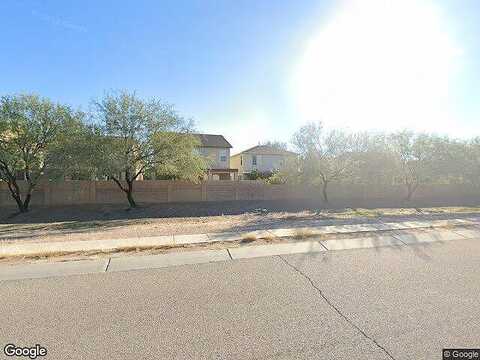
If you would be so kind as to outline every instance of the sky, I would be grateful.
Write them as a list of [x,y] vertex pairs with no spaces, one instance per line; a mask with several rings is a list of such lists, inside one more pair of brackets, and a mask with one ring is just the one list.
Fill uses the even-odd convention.
[[349,131],[397,131],[405,128],[458,137],[480,136],[480,2],[475,0],[362,0],[338,1],[318,0],[171,0],[103,1],[1,0],[0,5],[0,94],[32,92],[87,110],[91,101],[110,90],[121,89],[135,90],[140,97],[156,97],[174,105],[180,114],[195,121],[197,131],[223,135],[233,144],[233,154],[267,140],[290,141],[293,133],[307,122],[322,121],[326,128],[339,128]]

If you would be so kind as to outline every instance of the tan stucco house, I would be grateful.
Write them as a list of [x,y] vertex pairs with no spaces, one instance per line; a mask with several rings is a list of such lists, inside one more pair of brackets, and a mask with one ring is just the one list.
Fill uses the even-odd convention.
[[208,162],[208,167],[206,176],[208,180],[237,180],[238,169],[234,168],[230,168],[230,150],[232,146],[222,135],[202,134],[192,134],[198,139],[200,144],[197,148],[198,153],[206,158]]
[[245,178],[245,175],[255,170],[261,173],[271,173],[282,168],[286,163],[289,158],[295,158],[298,154],[287,150],[281,149],[267,145],[258,145],[230,157],[230,163],[233,168],[238,168],[238,175],[240,179]]

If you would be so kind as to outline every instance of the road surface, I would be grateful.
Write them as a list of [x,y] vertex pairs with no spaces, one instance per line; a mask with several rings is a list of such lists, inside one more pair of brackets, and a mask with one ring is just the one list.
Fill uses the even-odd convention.
[[0,343],[3,359],[3,347],[10,342],[23,347],[38,344],[48,349],[46,359],[369,359],[441,359],[441,348],[480,347],[480,239],[418,245],[399,248],[381,248],[271,257],[206,264],[180,266],[161,269],[0,282]]

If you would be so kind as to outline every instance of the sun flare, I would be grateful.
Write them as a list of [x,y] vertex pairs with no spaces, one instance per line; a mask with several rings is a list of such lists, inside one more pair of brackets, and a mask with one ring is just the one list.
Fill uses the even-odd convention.
[[392,1],[350,1],[342,4],[332,18],[309,43],[296,69],[294,80],[294,91],[297,105],[303,121],[322,120],[329,126],[349,128],[353,130],[372,129],[391,130],[405,128],[426,131],[447,130],[449,126],[448,101],[449,87],[457,65],[460,51],[449,35],[439,9],[429,2],[412,0]]

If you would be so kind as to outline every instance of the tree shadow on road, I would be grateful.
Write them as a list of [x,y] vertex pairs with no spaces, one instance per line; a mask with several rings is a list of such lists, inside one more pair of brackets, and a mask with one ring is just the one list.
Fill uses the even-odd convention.
[[[330,262],[333,258],[346,252],[350,253],[354,251],[365,251],[372,250],[378,253],[386,251],[395,251],[402,252],[409,251],[413,252],[414,256],[419,258],[427,262],[432,261],[432,257],[430,249],[437,246],[442,246],[446,243],[453,240],[444,240],[444,237],[439,232],[443,230],[430,230],[417,231],[408,231],[408,243],[402,243],[399,239],[406,234],[401,231],[395,231],[392,237],[397,240],[395,244],[386,246],[384,242],[384,235],[370,236],[367,238],[355,238],[354,240],[358,242],[357,247],[343,250],[332,250],[327,247],[327,251],[316,252],[312,240],[311,251],[301,254],[295,254],[287,255],[293,257],[289,260],[296,268],[301,268],[307,260],[315,259],[321,262]],[[426,242],[424,238],[425,234],[431,235],[432,240]],[[336,241],[345,243],[345,239],[329,240],[330,241]],[[323,240],[318,240],[321,244]]]

